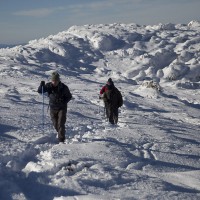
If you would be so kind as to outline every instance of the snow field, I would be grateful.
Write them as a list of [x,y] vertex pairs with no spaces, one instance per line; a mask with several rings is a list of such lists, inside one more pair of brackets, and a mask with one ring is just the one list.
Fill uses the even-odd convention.
[[[27,45],[19,46],[9,49],[0,49],[0,74],[2,78],[0,92],[1,101],[0,166],[0,199],[68,199],[128,199],[199,199],[199,170],[199,121],[200,94],[199,89],[199,23],[192,22],[187,25],[175,25],[171,24],[150,26],[141,26],[134,24],[121,24],[74,26],[68,30],[47,38],[31,41]],[[43,129],[42,122],[42,96],[36,92],[41,80],[49,81],[49,77],[55,69],[61,74],[61,80],[68,85],[73,95],[73,99],[68,105],[66,129],[67,144],[58,144],[55,131],[52,126],[49,116],[48,105],[48,97],[45,95],[45,124]],[[124,105],[120,109],[118,126],[108,125],[103,115],[104,111],[103,104],[98,98],[99,91],[110,76],[113,80],[116,86],[123,93]]]

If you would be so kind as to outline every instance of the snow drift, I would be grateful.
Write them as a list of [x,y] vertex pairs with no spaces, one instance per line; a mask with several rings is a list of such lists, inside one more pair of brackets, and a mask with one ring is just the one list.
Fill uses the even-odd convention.
[[[0,133],[0,199],[8,200],[15,199],[23,200],[28,199],[66,200],[101,199],[121,199],[125,200],[134,199],[200,199],[200,183],[199,149],[200,139],[199,135],[200,81],[200,37],[200,22],[193,21],[188,24],[160,24],[152,26],[142,26],[135,24],[105,24],[78,26],[74,26],[65,31],[37,40],[32,40],[28,44],[9,48],[0,49],[0,71],[1,81],[0,96],[1,100]],[[56,135],[49,118],[48,107],[48,99],[45,95],[45,126],[42,125],[42,96],[36,92],[41,80],[48,81],[51,73],[56,70],[60,73],[62,81],[68,85],[73,97],[68,106],[67,129],[66,135],[68,144],[57,144]],[[110,76],[113,80],[116,86],[123,93],[124,105],[120,110],[118,126],[110,126],[104,118],[104,105],[98,98],[99,91]]]
[[[155,26],[141,26],[134,24],[89,25],[81,26],[73,26],[68,30],[49,37],[31,41],[26,45],[13,47],[15,48],[0,49],[0,61],[3,65],[7,62],[11,65],[55,66],[60,65],[67,69],[72,66],[79,70],[83,67],[105,60],[105,67],[107,71],[106,75],[114,67],[120,78],[126,78],[135,80],[141,71],[147,72],[146,77],[153,77],[168,80],[186,80],[198,82],[200,78],[199,59],[200,55],[199,48],[200,39],[199,38],[199,22],[192,21],[188,25],[162,24]],[[123,61],[128,65],[121,67]],[[159,77],[160,72],[163,71],[163,77]],[[110,66],[111,62],[115,66]],[[150,67],[152,72],[148,72]]]

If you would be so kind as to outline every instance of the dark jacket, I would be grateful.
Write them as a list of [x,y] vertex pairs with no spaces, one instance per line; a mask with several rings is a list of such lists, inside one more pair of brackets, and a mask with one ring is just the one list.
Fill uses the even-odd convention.
[[103,98],[103,99],[105,102],[106,103],[111,107],[115,109],[116,109],[122,106],[123,105],[123,101],[121,93],[114,85],[111,89],[109,89],[104,93]]
[[[45,84],[44,88],[43,86],[43,91],[44,93],[47,92],[49,97],[49,104],[51,109],[53,109],[58,110],[63,109],[67,107],[67,103],[71,100],[72,96],[70,92],[68,87],[63,83],[61,82],[59,82],[58,86],[54,87],[50,81],[49,83]],[[38,93],[42,93],[42,86],[40,85],[38,89]]]

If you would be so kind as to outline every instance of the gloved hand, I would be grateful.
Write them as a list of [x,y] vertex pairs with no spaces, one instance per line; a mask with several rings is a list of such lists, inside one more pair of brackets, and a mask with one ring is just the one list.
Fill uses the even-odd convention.
[[40,85],[43,87],[45,86],[45,81],[41,81]]
[[104,94],[99,94],[99,99],[103,99],[104,98]]

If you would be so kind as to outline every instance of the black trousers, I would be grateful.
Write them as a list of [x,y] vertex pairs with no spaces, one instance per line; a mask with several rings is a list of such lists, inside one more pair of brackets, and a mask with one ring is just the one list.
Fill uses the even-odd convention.
[[106,115],[108,119],[111,124],[117,124],[118,122],[118,109],[117,107],[112,105],[113,104],[107,104],[109,103],[105,102],[106,111]]
[[57,110],[51,109],[50,110],[50,114],[53,125],[56,130],[58,134],[58,138],[59,142],[64,142],[65,138],[65,125],[66,121],[67,107],[66,108]]

